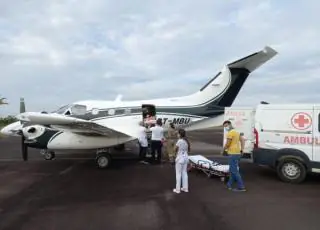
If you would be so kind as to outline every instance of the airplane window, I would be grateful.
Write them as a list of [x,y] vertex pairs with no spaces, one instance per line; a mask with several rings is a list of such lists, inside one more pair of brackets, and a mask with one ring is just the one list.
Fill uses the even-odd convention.
[[125,112],[125,110],[123,109],[117,109],[115,112],[116,115],[124,114]]
[[130,108],[126,108],[125,111],[126,114],[130,114],[131,113],[131,109]]
[[109,115],[114,115],[115,114],[115,110],[114,109],[110,109],[108,112]]
[[65,114],[66,115],[71,115],[71,113],[69,109]]
[[131,109],[131,112],[134,113],[141,113],[141,109],[139,108],[137,109]]

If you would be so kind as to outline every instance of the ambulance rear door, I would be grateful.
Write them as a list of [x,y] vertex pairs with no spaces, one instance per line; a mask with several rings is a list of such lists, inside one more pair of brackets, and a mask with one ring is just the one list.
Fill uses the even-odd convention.
[[[255,121],[254,116],[255,118],[255,108],[251,107],[226,107],[225,110],[224,116],[224,120],[230,120],[233,125],[234,128],[244,136],[245,140],[245,146],[244,153],[247,155],[251,156],[254,147],[255,139],[254,131]],[[224,129],[224,133],[223,144],[225,144],[226,140],[226,135],[227,133]]]

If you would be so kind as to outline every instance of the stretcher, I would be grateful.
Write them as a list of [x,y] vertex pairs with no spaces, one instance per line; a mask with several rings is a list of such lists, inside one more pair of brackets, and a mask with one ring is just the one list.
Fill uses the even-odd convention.
[[225,181],[228,176],[229,178],[229,165],[225,165],[218,163],[220,162],[212,161],[201,155],[193,155],[188,157],[189,163],[189,164],[188,170],[196,169],[201,171],[205,173],[210,179],[212,175],[220,177],[221,181]]

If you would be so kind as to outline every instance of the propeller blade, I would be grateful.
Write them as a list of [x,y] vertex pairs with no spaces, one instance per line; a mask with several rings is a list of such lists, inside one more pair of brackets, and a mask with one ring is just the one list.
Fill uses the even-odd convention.
[[[23,132],[21,138],[21,143],[22,157],[24,161],[27,161],[28,159],[28,148],[26,144],[25,143],[25,138],[23,134]],[[20,113],[22,113],[26,112],[24,98],[21,97],[20,100]],[[26,126],[26,124],[20,121],[20,122],[23,128],[24,127]]]
[[22,134],[21,142],[23,143],[21,143],[22,151],[22,157],[24,161],[27,161],[28,159],[28,148],[26,144],[23,142],[25,142],[25,138]]

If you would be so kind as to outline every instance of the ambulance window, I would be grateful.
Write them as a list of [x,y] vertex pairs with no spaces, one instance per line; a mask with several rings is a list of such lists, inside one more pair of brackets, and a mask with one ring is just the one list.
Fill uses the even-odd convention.
[[318,130],[320,133],[320,112],[318,115]]

